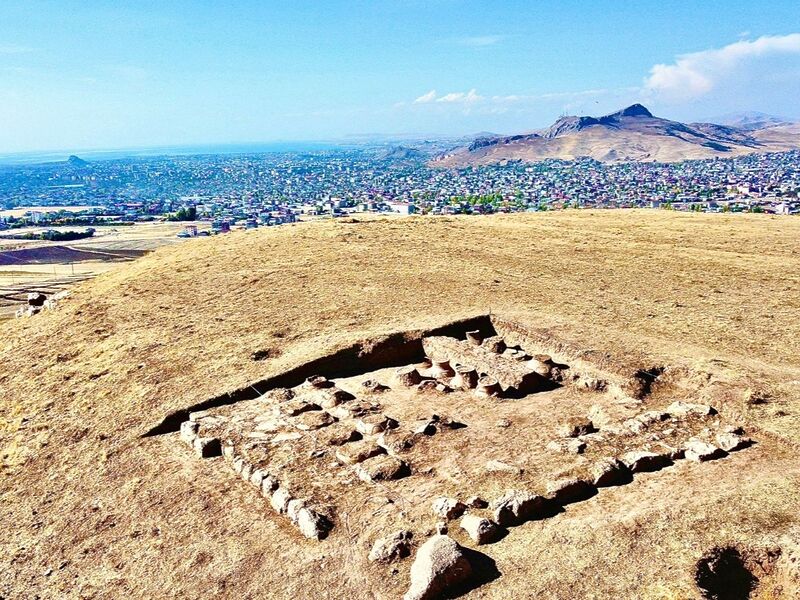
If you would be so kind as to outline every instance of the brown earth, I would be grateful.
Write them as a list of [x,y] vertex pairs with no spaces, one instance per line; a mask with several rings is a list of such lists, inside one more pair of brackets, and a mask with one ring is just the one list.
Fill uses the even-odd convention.
[[605,163],[632,162],[679,162],[687,160],[718,158],[729,158],[755,153],[780,152],[800,148],[800,124],[787,124],[750,132],[751,142],[747,144],[725,143],[717,146],[700,144],[695,140],[643,131],[623,129],[617,130],[595,126],[580,131],[567,133],[554,138],[535,137],[518,139],[510,138],[505,142],[474,149],[461,148],[433,160],[430,164],[437,167],[458,167],[495,164],[513,160],[533,163],[549,159],[571,160],[582,157],[589,157]]
[[[213,598],[400,598],[407,587],[410,558],[386,567],[366,561],[369,546],[386,492],[374,492],[374,509],[359,507],[322,542],[306,540],[218,459],[200,460],[178,441],[177,433],[141,437],[171,414],[382,334],[435,327],[462,318],[491,313],[522,324],[534,331],[535,346],[575,368],[623,379],[641,368],[664,367],[663,384],[636,402],[618,403],[608,391],[589,396],[566,387],[525,400],[501,400],[482,422],[480,406],[455,393],[448,406],[466,417],[467,431],[490,444],[493,434],[503,455],[486,457],[538,467],[547,463],[544,447],[563,418],[585,415],[595,403],[623,417],[681,400],[712,403],[726,422],[742,425],[757,444],[713,463],[681,462],[655,473],[638,474],[630,485],[607,489],[551,518],[512,528],[506,537],[479,550],[492,560],[500,576],[466,593],[465,598],[698,598],[697,565],[729,547],[739,553],[756,582],[750,598],[788,598],[798,590],[789,559],[798,540],[800,414],[796,405],[800,381],[800,220],[760,215],[697,215],[645,211],[569,212],[484,218],[416,218],[386,221],[308,223],[191,241],[156,252],[80,286],[57,310],[5,324],[0,335],[1,505],[4,533],[0,540],[0,597],[9,598]],[[490,435],[488,426],[501,416],[518,423]]]

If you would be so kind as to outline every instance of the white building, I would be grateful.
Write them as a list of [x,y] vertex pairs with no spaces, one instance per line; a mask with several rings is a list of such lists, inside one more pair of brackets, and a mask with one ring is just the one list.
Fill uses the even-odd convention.
[[416,209],[415,205],[409,202],[387,202],[387,205],[392,212],[399,213],[406,216],[415,213]]

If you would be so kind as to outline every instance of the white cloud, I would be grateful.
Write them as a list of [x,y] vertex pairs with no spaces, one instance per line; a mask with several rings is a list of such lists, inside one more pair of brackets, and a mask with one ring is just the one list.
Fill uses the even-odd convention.
[[450,103],[448,104],[474,104],[484,100],[483,96],[480,96],[474,88],[466,92],[453,92],[438,96],[436,90],[432,90],[416,98],[412,103],[413,104]]
[[722,83],[736,78],[739,72],[750,67],[754,61],[774,56],[800,54],[800,32],[782,36],[764,36],[754,40],[742,40],[717,49],[712,49],[678,56],[673,64],[660,64],[654,65],[645,81],[644,91],[668,100],[679,101],[692,100],[708,94]]
[[486,114],[493,115],[504,114],[512,111],[521,113],[558,103],[558,110],[574,109],[579,110],[593,110],[602,99],[605,105],[615,98],[619,99],[620,106],[637,96],[642,91],[638,86],[613,90],[605,89],[592,89],[569,92],[553,92],[537,94],[517,94],[481,96],[474,87],[466,92],[455,92],[439,95],[434,89],[409,103],[398,102],[394,106],[395,110],[410,105],[424,105],[429,110],[457,110],[461,112],[467,111],[473,114]]
[[429,103],[435,101],[437,96],[436,90],[432,90],[416,98],[412,103],[417,104]]
[[451,92],[436,99],[436,102],[443,103],[458,103],[471,104],[483,100],[483,97],[477,94],[476,89],[473,88],[467,92]]

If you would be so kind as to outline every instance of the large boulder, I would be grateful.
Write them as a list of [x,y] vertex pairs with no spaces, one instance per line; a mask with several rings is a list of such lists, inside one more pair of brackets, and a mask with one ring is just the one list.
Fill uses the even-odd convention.
[[404,600],[431,600],[439,597],[451,587],[464,583],[471,578],[473,574],[471,566],[465,555],[464,549],[452,539],[445,535],[435,535],[425,542],[418,550],[410,571],[411,582],[409,589],[404,596]]

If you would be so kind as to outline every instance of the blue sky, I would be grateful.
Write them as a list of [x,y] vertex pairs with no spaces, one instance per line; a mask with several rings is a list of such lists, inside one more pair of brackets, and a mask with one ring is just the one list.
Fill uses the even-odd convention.
[[316,2],[255,0],[131,0],[127,2],[96,0],[3,0],[0,22],[0,152],[54,149],[111,148],[177,144],[326,139],[355,134],[520,132],[547,125],[560,114],[600,114],[640,100],[662,117],[692,120],[743,110],[755,110],[800,118],[800,4],[796,0],[606,1],[322,0]]

